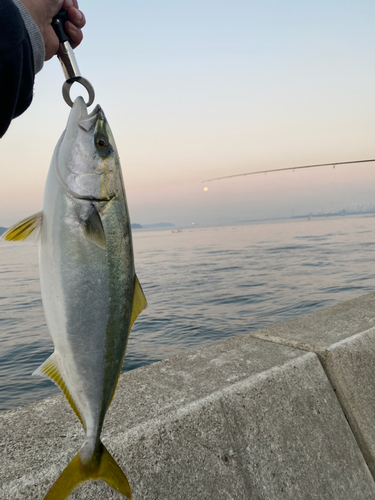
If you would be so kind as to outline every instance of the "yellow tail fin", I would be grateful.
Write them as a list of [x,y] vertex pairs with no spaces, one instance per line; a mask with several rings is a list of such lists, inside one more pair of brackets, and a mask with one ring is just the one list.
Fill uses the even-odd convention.
[[125,475],[114,459],[103,445],[103,454],[101,460],[99,471],[98,478],[104,480],[107,484],[120,493],[126,496],[131,499],[132,495],[130,487],[127,479]]
[[60,476],[45,496],[44,500],[65,500],[73,489],[80,483],[91,479],[96,480],[101,479],[108,483],[113,489],[131,499],[131,490],[128,482],[126,476],[105,447],[101,444],[102,453],[99,461],[82,465],[80,454],[79,452],[64,470]]

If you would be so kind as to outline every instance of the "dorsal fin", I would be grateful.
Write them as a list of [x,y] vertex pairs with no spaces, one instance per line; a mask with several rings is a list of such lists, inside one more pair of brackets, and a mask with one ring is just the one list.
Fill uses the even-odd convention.
[[41,211],[19,222],[11,227],[2,235],[2,239],[6,241],[22,241],[28,239],[34,241],[38,241],[39,236],[42,223],[42,211]]
[[75,413],[83,426],[84,426],[83,421],[74,401],[69,392],[59,368],[57,358],[54,352],[41,366],[32,373],[33,376],[40,376],[44,378],[48,378],[58,385],[64,394],[67,400]]
[[145,296],[140,283],[137,276],[135,274],[134,285],[132,307],[131,320],[130,322],[129,333],[134,323],[138,316],[143,310],[147,308],[147,300]]
[[[130,331],[134,323],[138,316],[147,306],[147,300],[145,296],[140,283],[137,276],[135,274],[134,283],[132,306],[131,317],[129,329],[129,334],[130,336]],[[118,381],[120,376],[123,363],[125,357],[126,349],[125,350],[123,358],[114,388],[110,401],[108,406],[110,406],[114,396],[117,387]]]

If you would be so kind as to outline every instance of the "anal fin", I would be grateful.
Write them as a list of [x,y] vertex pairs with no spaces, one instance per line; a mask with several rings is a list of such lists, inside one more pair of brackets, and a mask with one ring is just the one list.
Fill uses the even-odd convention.
[[44,378],[48,378],[54,382],[55,384],[59,386],[73,410],[77,416],[83,426],[83,421],[74,401],[66,385],[62,375],[59,368],[57,358],[54,352],[41,366],[32,373],[33,376],[40,376]]

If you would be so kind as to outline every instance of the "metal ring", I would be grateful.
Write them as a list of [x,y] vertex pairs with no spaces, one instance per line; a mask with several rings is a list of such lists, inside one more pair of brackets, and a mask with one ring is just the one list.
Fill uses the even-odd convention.
[[86,79],[82,77],[76,77],[65,81],[63,85],[62,90],[63,97],[66,103],[71,107],[73,107],[73,102],[70,97],[70,89],[74,82],[79,83],[85,87],[88,93],[89,98],[86,104],[87,107],[91,105],[94,101],[95,97],[95,92],[93,87],[90,82]]

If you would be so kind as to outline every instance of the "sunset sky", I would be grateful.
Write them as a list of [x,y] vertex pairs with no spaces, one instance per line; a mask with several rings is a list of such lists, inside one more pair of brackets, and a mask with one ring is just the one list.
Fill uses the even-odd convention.
[[[75,52],[82,74],[91,81],[113,131],[121,159],[132,222],[143,224],[167,221],[177,225],[215,223],[334,210],[375,202],[375,163],[253,176],[202,184],[203,179],[251,171],[334,161],[338,162],[375,157],[375,37],[373,28],[375,5],[373,1],[317,0],[313,2],[264,0],[81,0],[80,5],[87,18],[83,42]],[[70,109],[63,100],[61,90],[64,79],[59,62],[54,57],[36,77],[34,102],[24,115],[14,120],[6,136],[0,140],[0,226],[7,226],[41,209],[44,185],[53,149],[65,126]]]

